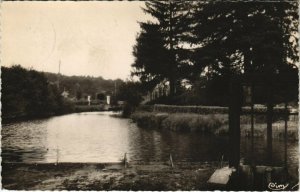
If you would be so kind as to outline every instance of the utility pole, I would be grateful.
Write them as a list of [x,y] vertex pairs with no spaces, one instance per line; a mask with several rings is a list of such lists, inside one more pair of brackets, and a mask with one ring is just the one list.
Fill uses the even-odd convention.
[[114,94],[116,98],[116,85],[117,87],[116,82],[115,80],[114,85]]
[[61,60],[59,60],[59,64],[58,77],[58,85],[57,83],[58,87],[58,91],[60,87],[60,70],[61,64]]

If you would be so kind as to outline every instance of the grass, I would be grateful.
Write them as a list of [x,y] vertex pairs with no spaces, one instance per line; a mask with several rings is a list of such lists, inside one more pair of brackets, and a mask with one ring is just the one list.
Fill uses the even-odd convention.
[[[143,128],[160,129],[183,132],[195,132],[208,133],[218,135],[228,135],[228,114],[211,114],[203,115],[205,114],[185,113],[165,113],[145,112],[137,111],[131,115],[132,120],[137,123],[138,126]],[[265,116],[261,115],[256,115],[254,118],[254,137],[266,137],[266,121]],[[246,137],[251,137],[251,121],[250,116],[243,115],[240,117],[241,129],[241,136]],[[287,134],[289,140],[298,140],[298,119],[294,118],[288,121],[288,129]],[[280,120],[272,123],[273,128],[272,130],[273,138],[285,138],[284,129],[284,121]]]
[[227,122],[226,115],[218,114],[203,115],[193,114],[172,114],[167,117],[162,123],[162,127],[166,129],[169,129],[173,131],[184,131],[189,132],[187,131],[198,132],[212,133],[219,127]]
[[[265,138],[266,138],[267,132],[267,125],[264,117],[260,117],[254,118],[254,137]],[[287,137],[289,140],[298,141],[299,137],[298,132],[298,119],[294,118],[291,118],[287,123]],[[279,120],[272,123],[272,136],[273,138],[282,139],[285,137],[285,123],[283,120]],[[251,124],[250,117],[248,116],[241,116],[240,123],[241,121],[241,136],[244,137],[251,137]],[[218,129],[215,132],[216,135],[227,135],[229,129],[228,124],[222,126]]]
[[[272,134],[273,138],[277,138],[281,139],[285,137],[284,126],[284,121],[278,121],[272,124]],[[287,138],[290,140],[298,140],[298,122],[296,121],[288,121],[287,132]],[[254,127],[254,133],[256,137],[266,137],[267,133],[267,127],[266,123],[262,123],[260,124],[255,124]],[[250,137],[251,135],[251,125],[249,124],[243,124],[242,126],[242,130],[241,134],[246,137]]]
[[136,122],[138,126],[145,128],[150,128],[163,129],[175,131],[182,131],[186,132],[190,131],[197,132],[202,132],[213,133],[218,128],[227,123],[227,115],[221,114],[213,114],[205,115],[195,114],[179,113],[173,114],[163,113],[141,112],[134,113],[131,117],[135,123]]

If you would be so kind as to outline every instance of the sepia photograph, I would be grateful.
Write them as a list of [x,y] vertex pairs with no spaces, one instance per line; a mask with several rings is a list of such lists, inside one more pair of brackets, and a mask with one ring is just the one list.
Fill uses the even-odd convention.
[[100,191],[299,191],[299,0],[212,0],[189,1],[180,0],[124,1],[4,1],[0,5],[1,13],[0,17],[1,107],[1,190]]

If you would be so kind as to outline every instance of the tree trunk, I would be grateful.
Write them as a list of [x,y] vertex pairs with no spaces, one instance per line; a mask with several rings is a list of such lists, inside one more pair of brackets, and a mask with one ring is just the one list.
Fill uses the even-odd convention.
[[240,159],[240,123],[241,103],[241,87],[240,82],[238,78],[232,78],[230,84],[230,88],[229,119],[229,145],[230,149],[229,160],[229,166],[232,167],[238,168]]
[[169,35],[170,57],[170,64],[169,62],[170,68],[169,74],[170,90],[170,95],[172,98],[175,94],[176,72],[176,64],[174,50],[173,33],[173,4],[170,0],[169,9]]
[[170,77],[169,82],[170,80],[170,92],[169,94],[172,98],[175,94],[175,83],[173,75],[171,73]]

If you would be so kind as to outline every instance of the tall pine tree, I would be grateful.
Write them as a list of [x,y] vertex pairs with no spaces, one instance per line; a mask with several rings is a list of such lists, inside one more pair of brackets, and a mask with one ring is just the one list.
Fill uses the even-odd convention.
[[134,74],[138,75],[143,80],[147,79],[154,80],[160,80],[163,78],[168,78],[170,85],[170,95],[173,96],[176,91],[176,86],[188,71],[190,65],[188,56],[189,52],[188,48],[185,48],[183,40],[186,34],[188,26],[186,22],[189,16],[189,3],[182,1],[151,1],[146,3],[145,13],[149,14],[154,17],[154,21],[145,23],[141,23],[142,32],[137,39],[137,44],[134,49],[134,55],[136,58],[135,63],[132,65],[135,70]]

